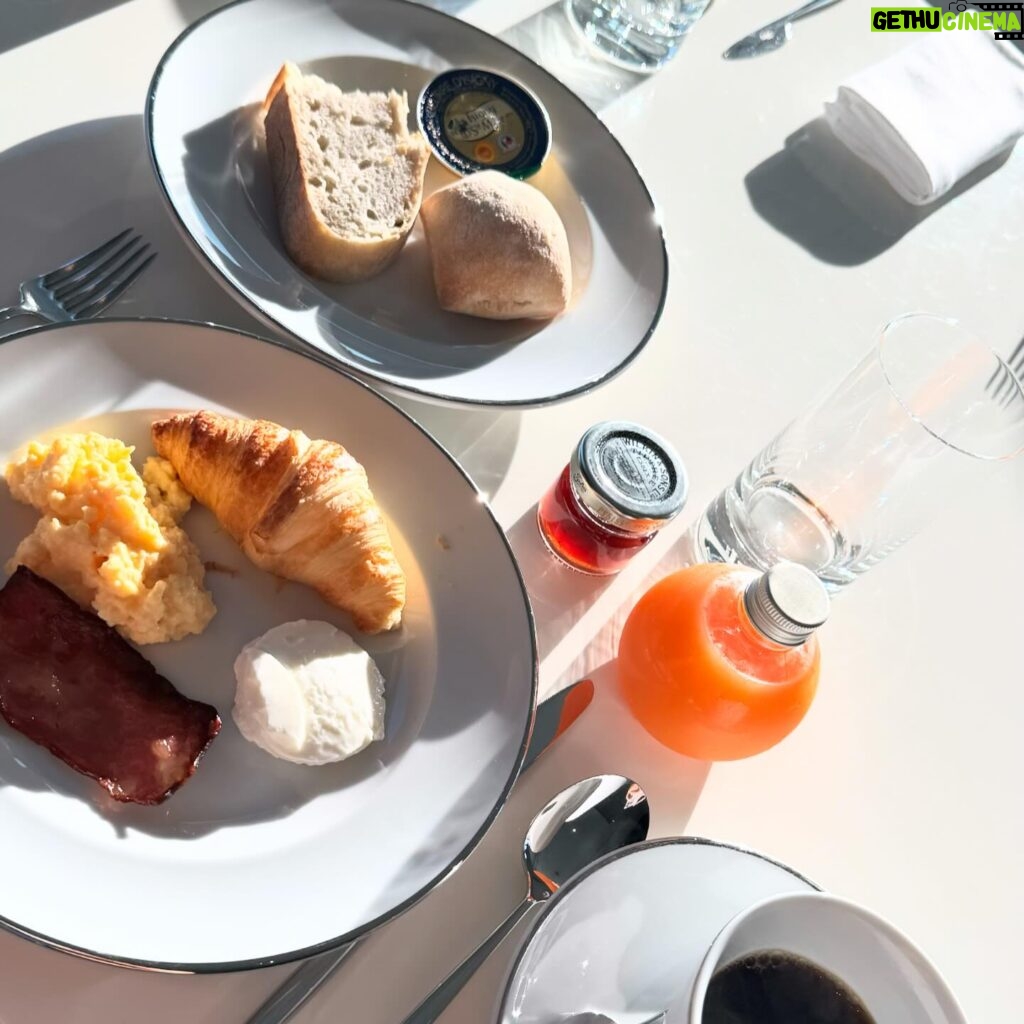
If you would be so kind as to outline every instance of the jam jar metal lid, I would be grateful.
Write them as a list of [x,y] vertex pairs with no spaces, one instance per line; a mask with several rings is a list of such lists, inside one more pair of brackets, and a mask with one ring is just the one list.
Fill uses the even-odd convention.
[[599,522],[627,532],[646,534],[655,531],[677,515],[685,503],[688,483],[685,468],[674,448],[663,438],[643,426],[625,421],[607,421],[595,425],[584,434],[570,459],[570,481],[577,500]]
[[535,95],[518,82],[493,71],[461,67],[442,72],[424,87],[417,104],[417,117],[420,129],[437,158],[457,174],[465,175],[488,169],[498,170],[516,178],[526,178],[538,171],[550,151],[551,127],[547,112]]

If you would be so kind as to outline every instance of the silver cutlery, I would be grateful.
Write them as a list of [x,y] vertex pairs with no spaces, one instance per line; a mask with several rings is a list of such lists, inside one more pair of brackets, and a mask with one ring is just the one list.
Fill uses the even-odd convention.
[[1024,337],[1022,337],[1007,361],[1010,368],[1018,378],[1024,378]]
[[[340,948],[308,959],[289,976],[250,1017],[246,1024],[284,1024],[333,974],[345,959],[359,945],[357,941]],[[594,683],[588,679],[582,679],[544,700],[538,705],[530,741],[521,771],[528,769],[544,751],[575,722],[591,703],[594,693]]]
[[1022,338],[1006,361],[1006,365],[998,367],[986,384],[986,389],[997,402],[1004,407],[1008,407],[1017,395],[1018,388],[1024,386],[1024,338]]
[[562,791],[535,817],[524,839],[523,862],[528,881],[526,897],[474,952],[458,967],[405,1019],[404,1024],[433,1024],[478,968],[533,906],[550,898],[564,882],[600,857],[644,840],[649,830],[649,808],[645,794],[639,785],[621,776],[603,775],[584,780]]
[[841,0],[811,0],[803,6],[766,25],[736,42],[722,54],[725,59],[741,59],[753,57],[781,48],[791,37],[793,23],[834,5]]
[[31,316],[51,322],[74,321],[96,316],[123,294],[156,256],[147,243],[130,229],[126,229],[86,254],[76,257],[52,271],[22,283],[19,290],[19,301],[16,305],[0,308],[0,322],[18,316]]

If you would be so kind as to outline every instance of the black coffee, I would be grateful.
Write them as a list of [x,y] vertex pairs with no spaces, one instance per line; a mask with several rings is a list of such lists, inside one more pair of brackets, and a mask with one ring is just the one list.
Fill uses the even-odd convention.
[[712,977],[706,993],[702,1024],[875,1024],[874,1020],[856,995],[838,979],[813,963],[794,954],[777,950],[766,950],[752,953],[728,965]]

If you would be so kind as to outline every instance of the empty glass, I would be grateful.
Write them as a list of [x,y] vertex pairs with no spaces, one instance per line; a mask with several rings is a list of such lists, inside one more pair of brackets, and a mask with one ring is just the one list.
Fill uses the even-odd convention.
[[909,314],[887,324],[875,349],[836,387],[781,432],[707,509],[696,530],[698,555],[708,561],[737,561],[763,570],[782,560],[797,561],[811,569],[835,592],[890,554],[936,514],[948,497],[973,484],[979,473],[1024,451],[1024,389],[1002,359],[953,320],[926,314]]
[[565,0],[566,13],[570,22],[591,46],[610,62],[634,71],[654,72],[675,55],[684,37],[705,12],[712,0]]

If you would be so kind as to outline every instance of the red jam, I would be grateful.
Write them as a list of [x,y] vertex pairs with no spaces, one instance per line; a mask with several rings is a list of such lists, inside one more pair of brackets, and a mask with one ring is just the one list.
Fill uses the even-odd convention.
[[570,476],[570,469],[567,465],[553,487],[544,496],[538,504],[538,522],[542,537],[555,555],[579,571],[597,575],[609,575],[618,572],[633,556],[653,539],[658,530],[645,535],[621,531],[597,521],[580,505],[573,492]]

